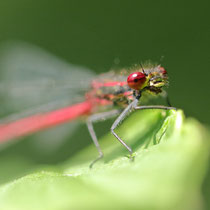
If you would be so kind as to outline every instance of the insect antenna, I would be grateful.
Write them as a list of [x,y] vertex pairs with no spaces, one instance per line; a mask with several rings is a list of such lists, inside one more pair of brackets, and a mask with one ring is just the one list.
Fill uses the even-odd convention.
[[144,74],[147,75],[143,67],[142,63],[140,63],[140,65]]

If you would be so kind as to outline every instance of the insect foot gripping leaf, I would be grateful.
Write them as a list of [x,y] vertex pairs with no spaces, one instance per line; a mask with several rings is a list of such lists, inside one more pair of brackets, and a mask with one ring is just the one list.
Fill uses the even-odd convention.
[[[120,147],[111,134],[99,140],[105,153],[105,159],[95,165],[91,171],[89,168],[89,163],[95,156],[97,152],[93,145],[81,151],[68,161],[59,165],[59,172],[54,172],[58,170],[58,165],[49,167],[45,166],[35,166],[36,173],[29,174],[16,180],[15,173],[12,181],[0,187],[0,199],[1,209],[22,209],[20,210],[31,209],[47,210],[56,209],[153,209],[157,210],[168,209],[173,210],[177,209],[181,210],[192,209],[202,209],[202,195],[200,190],[207,167],[207,163],[209,152],[208,134],[204,127],[198,123],[195,119],[185,119],[181,110],[175,111],[145,110],[130,116],[117,130],[119,134],[125,136],[127,141],[132,147],[136,153],[134,162],[130,162],[125,155],[125,149]],[[5,168],[3,162],[10,166],[10,158],[0,159],[1,166]]]

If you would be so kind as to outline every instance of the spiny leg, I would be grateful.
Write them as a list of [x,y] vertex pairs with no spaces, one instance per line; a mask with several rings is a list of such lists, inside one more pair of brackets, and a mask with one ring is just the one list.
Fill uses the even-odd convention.
[[90,165],[90,168],[92,168],[92,167],[95,163],[96,162],[102,158],[103,157],[103,153],[101,149],[95,132],[93,127],[93,123],[99,121],[105,120],[113,117],[119,114],[120,112],[120,110],[111,110],[111,111],[100,113],[94,114],[89,117],[88,118],[86,124],[87,122],[87,127],[93,141],[98,151],[99,155],[99,157],[93,161]]
[[133,108],[137,106],[138,102],[139,99],[135,99],[132,103],[127,106],[115,121],[111,127],[111,132],[124,147],[129,151],[131,159],[133,159],[132,156],[133,153],[131,147],[126,144],[115,132],[114,130],[123,120],[126,116]]
[[133,108],[136,110],[151,109],[158,109],[171,110],[171,109],[176,110],[176,108],[174,107],[169,106],[157,105],[149,105],[147,106],[137,106]]
[[138,99],[137,97],[128,107],[127,106],[124,110],[117,119],[116,119],[111,128],[111,131],[112,133],[124,147],[128,150],[130,154],[131,160],[133,160],[132,152],[132,148],[125,143],[115,132],[114,130],[126,116],[132,109],[136,110],[149,109],[160,109],[169,110],[173,109],[176,110],[176,108],[175,107],[171,107],[159,105],[149,106],[137,106],[139,99],[141,95],[140,94]]

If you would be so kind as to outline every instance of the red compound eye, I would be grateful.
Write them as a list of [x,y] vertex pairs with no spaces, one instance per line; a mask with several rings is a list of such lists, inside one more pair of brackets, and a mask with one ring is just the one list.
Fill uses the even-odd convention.
[[146,77],[144,73],[140,72],[135,72],[131,74],[130,74],[127,79],[127,82],[129,87],[136,90],[140,90],[146,80]]
[[162,74],[167,74],[167,71],[165,70],[166,69],[160,66],[159,69],[160,70]]

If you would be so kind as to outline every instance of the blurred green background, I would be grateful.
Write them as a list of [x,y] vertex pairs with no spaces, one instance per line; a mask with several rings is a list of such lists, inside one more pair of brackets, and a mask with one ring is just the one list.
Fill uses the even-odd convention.
[[106,71],[117,64],[114,62],[119,59],[118,67],[129,66],[136,63],[150,59],[160,63],[167,68],[170,78],[170,87],[168,91],[173,105],[174,106],[184,109],[186,115],[195,117],[204,123],[210,124],[208,112],[210,105],[209,89],[210,65],[210,48],[209,1],[151,1],[133,0],[129,1],[119,0],[112,1],[82,0],[57,1],[39,0],[34,1],[24,0],[9,0],[0,2],[0,43],[9,39],[22,40],[37,45],[70,62],[75,64],[79,64],[98,72]]
[[[204,124],[210,125],[209,111],[210,103],[209,91],[210,65],[210,24],[209,1],[174,1],[112,0],[101,1],[93,0],[62,0],[58,1],[40,0],[9,0],[0,2],[0,43],[10,40],[19,40],[28,42],[39,46],[71,63],[81,65],[99,73],[106,71],[113,67],[123,67],[132,65],[149,59],[162,64],[168,71],[170,78],[169,96],[173,106],[183,109],[186,115],[194,117]],[[63,144],[54,152],[48,154],[40,141],[40,147],[35,147],[34,142],[41,137],[37,134],[24,138],[16,144],[1,150],[0,157],[1,172],[0,177],[0,183],[4,183],[32,172],[39,169],[39,164],[55,164],[70,158],[83,147],[91,143],[86,126],[81,125],[79,132],[75,132],[71,139],[67,135]],[[109,132],[110,122],[95,125],[97,132],[101,135]],[[203,190],[208,202],[210,179],[206,179]],[[210,169],[207,176],[210,177]]]

